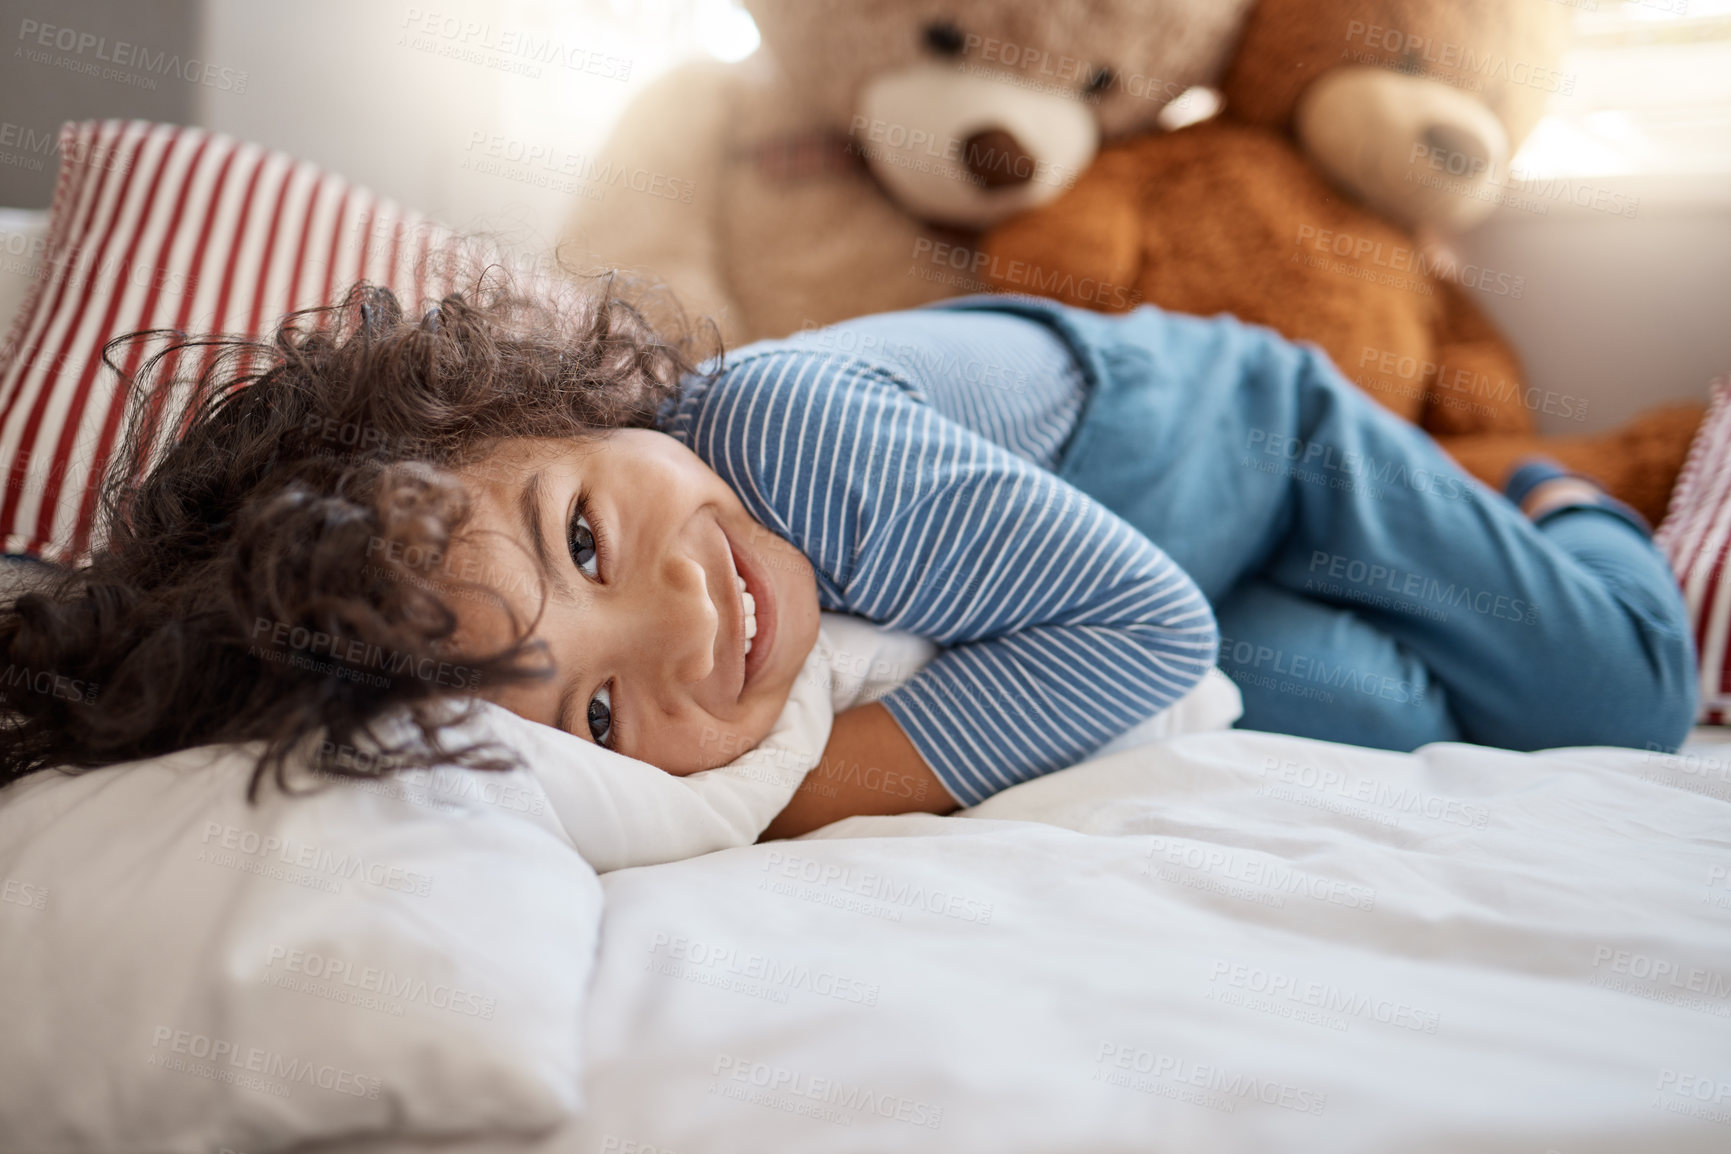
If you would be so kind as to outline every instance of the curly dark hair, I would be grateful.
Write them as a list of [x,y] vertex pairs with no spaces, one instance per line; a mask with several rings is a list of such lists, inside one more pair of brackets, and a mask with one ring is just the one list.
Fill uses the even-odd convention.
[[[0,786],[44,768],[86,770],[216,742],[263,742],[248,798],[268,772],[282,790],[291,752],[310,748],[314,773],[356,777],[440,764],[502,769],[512,762],[485,747],[447,748],[439,732],[465,715],[456,698],[551,673],[530,622],[511,617],[515,640],[496,652],[456,655],[450,577],[438,565],[468,515],[468,496],[455,474],[506,437],[590,438],[608,429],[655,426],[657,410],[694,368],[701,344],[720,350],[712,326],[691,326],[664,293],[613,274],[567,282],[564,292],[525,292],[497,265],[459,281],[465,289],[407,314],[391,291],[362,282],[337,305],[289,314],[269,341],[151,331],[110,341],[103,359],[117,373],[117,346],[148,339],[155,350],[125,384],[131,397],[126,439],[104,477],[99,546],[88,561],[0,609]],[[379,724],[388,714],[410,720],[402,729]]]

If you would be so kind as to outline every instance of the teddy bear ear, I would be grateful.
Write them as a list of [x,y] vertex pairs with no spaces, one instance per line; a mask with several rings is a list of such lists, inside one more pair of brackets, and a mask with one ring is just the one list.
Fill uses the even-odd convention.
[[1483,96],[1502,121],[1513,145],[1519,147],[1542,114],[1548,95],[1558,89],[1558,65],[1570,39],[1575,8],[1557,0],[1258,0],[1246,21],[1222,85],[1227,110],[1239,120],[1274,129],[1290,129],[1305,89],[1335,68],[1362,65],[1423,77]]
[[1306,89],[1296,111],[1294,129],[1306,154],[1340,187],[1383,216],[1410,229],[1429,224],[1457,231],[1477,223],[1494,208],[1495,198],[1484,195],[1504,173],[1511,158],[1510,141],[1501,121],[1478,97],[1439,81],[1367,65],[1333,69]]
[[1567,80],[1559,69],[1573,11],[1551,0],[1261,0],[1248,22],[1224,85],[1226,108],[1235,119],[1296,135],[1306,154],[1339,186],[1382,215],[1408,227],[1430,224],[1457,230],[1477,222],[1496,202],[1482,193],[1502,173],[1542,113],[1548,96]]
[[1299,97],[1307,86],[1340,58],[1341,42],[1334,10],[1365,7],[1332,0],[1260,0],[1249,14],[1221,86],[1226,107],[1236,119],[1261,127],[1289,129]]

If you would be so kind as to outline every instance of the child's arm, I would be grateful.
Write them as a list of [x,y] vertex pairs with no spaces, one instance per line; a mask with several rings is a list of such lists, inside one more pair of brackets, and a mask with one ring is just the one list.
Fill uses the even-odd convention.
[[883,704],[873,701],[836,715],[821,763],[807,774],[788,806],[774,819],[759,841],[794,837],[848,816],[916,812],[946,814],[958,806]]
[[1194,584],[1158,547],[1099,503],[1050,473],[940,414],[882,366],[785,345],[743,357],[709,386],[684,396],[673,430],[726,480],[757,519],[802,550],[816,570],[820,606],[919,633],[943,648],[928,666],[880,700],[880,709],[844,720],[834,749],[846,764],[830,775],[837,796],[824,799],[821,773],[780,830],[840,801],[841,789],[864,789],[853,812],[949,805],[927,787],[926,803],[880,795],[850,767],[918,770],[898,743],[908,742],[951,800],[971,805],[1004,788],[1074,763],[1177,699],[1197,683],[1215,660],[1218,636],[1211,611]]

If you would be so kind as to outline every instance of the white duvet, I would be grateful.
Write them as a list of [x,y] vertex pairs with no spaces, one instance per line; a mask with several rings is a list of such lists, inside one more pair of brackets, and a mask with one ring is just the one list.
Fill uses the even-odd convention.
[[588,1154],[1177,1151],[1484,1152],[1731,1150],[1731,758],[1591,749],[1524,755],[1438,744],[1408,756],[1232,730],[1117,753],[1005,792],[963,817],[854,818],[805,838],[605,875],[599,955],[584,1020],[584,1116],[526,1148]]

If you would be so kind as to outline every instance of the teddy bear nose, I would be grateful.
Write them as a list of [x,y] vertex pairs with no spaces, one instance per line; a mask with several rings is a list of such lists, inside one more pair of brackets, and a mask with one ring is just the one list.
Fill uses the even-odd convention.
[[988,189],[1006,188],[1028,183],[1034,175],[1036,160],[1009,131],[993,128],[970,135],[964,142],[964,160],[967,170]]
[[1492,147],[1490,142],[1466,126],[1446,123],[1433,123],[1422,132],[1422,142],[1435,155],[1447,158],[1450,163],[1450,171],[1456,171],[1456,165],[1467,174],[1475,176],[1487,171],[1492,159]]

